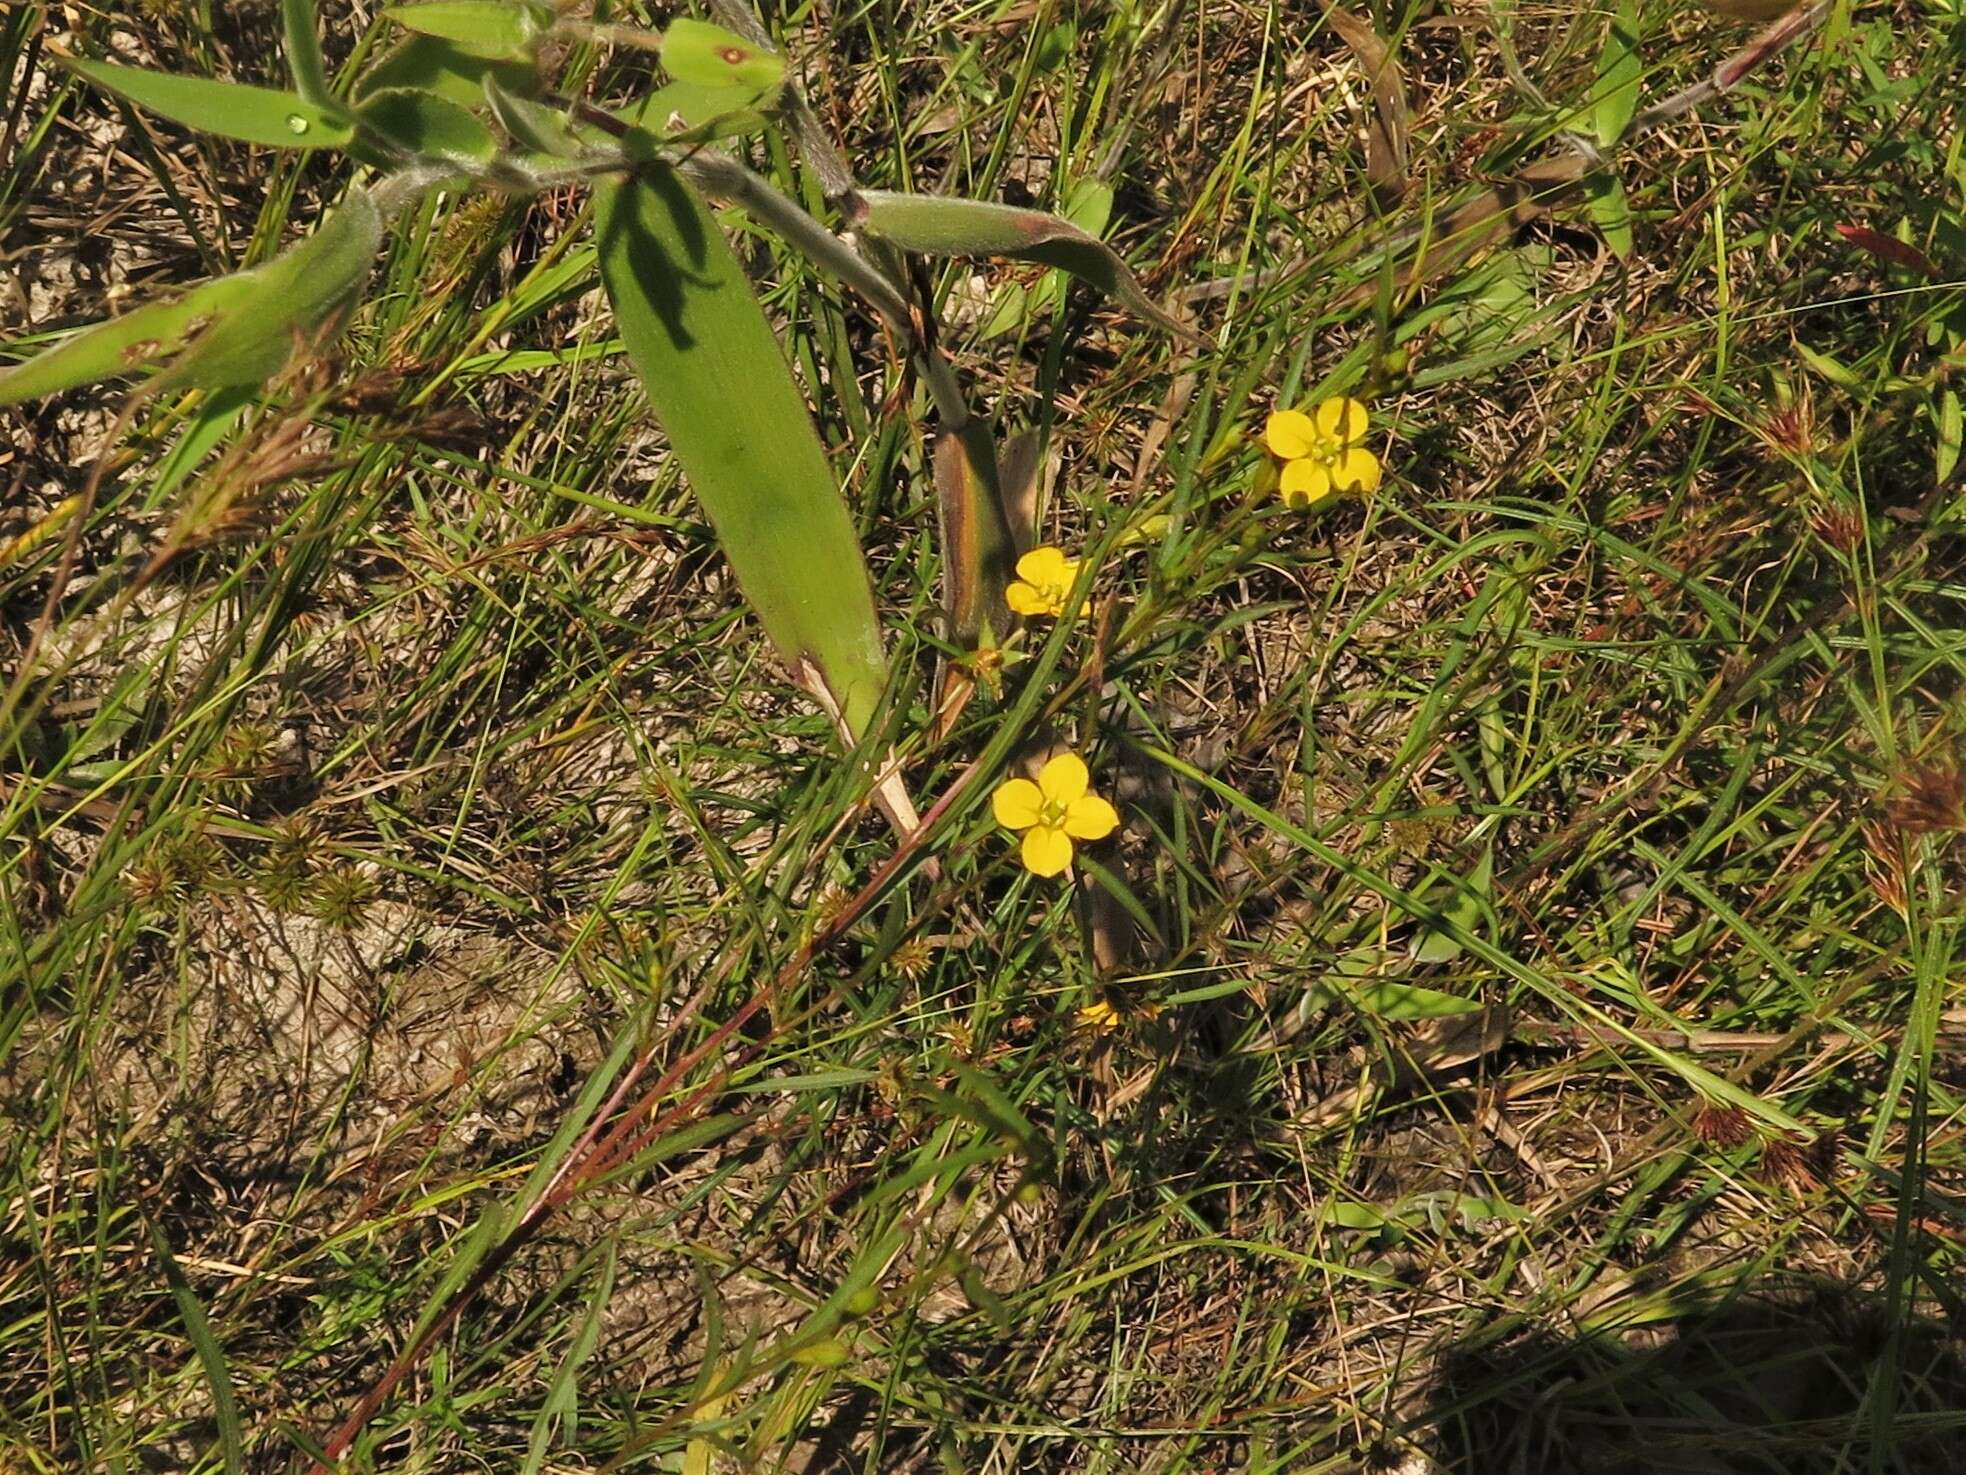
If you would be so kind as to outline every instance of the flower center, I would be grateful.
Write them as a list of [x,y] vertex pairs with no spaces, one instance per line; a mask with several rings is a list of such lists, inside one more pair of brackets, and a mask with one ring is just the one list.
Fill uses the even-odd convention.
[[1064,827],[1069,806],[1061,801],[1046,800],[1041,804],[1038,825],[1043,828],[1060,829]]

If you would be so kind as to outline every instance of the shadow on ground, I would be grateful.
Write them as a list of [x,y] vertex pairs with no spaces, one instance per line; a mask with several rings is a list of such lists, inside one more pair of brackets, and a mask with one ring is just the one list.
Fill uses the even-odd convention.
[[1662,1324],[1560,1337],[1542,1333],[1449,1357],[1441,1372],[1437,1401],[1426,1417],[1441,1470],[1470,1475],[1539,1475],[1543,1472],[1602,1472],[1606,1475],[1809,1475],[1878,1470],[1923,1475],[1966,1470],[1966,1339],[1940,1323],[1915,1319],[1894,1330],[1882,1300],[1833,1282],[1812,1279],[1780,1293],[1764,1287]]

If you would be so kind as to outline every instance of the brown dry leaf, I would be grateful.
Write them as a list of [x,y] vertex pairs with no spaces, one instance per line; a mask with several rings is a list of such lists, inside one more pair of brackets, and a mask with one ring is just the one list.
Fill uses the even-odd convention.
[[1324,7],[1325,19],[1356,56],[1372,87],[1374,103],[1366,137],[1367,172],[1374,199],[1383,210],[1397,206],[1409,189],[1409,111],[1403,78],[1393,51],[1363,17],[1328,2]]
[[1037,430],[1027,429],[1011,435],[1005,442],[999,458],[999,476],[1005,515],[1010,531],[1014,553],[1021,555],[1037,545],[1036,529],[1040,515],[1040,492],[1043,479],[1040,452],[1041,441]]

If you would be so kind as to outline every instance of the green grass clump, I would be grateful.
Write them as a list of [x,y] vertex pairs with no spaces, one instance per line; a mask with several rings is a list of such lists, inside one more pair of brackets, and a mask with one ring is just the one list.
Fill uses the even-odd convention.
[[[1966,882],[1959,371],[1966,345],[1966,30],[1946,7],[1840,8],[1808,39],[1622,148],[1614,124],[1707,75],[1753,34],[1697,11],[1359,9],[1399,62],[1406,187],[1367,159],[1373,73],[1303,8],[1046,4],[788,7],[767,17],[865,184],[1065,207],[1111,195],[1106,236],[1208,343],[1181,348],[1032,265],[941,271],[944,346],[1003,432],[1042,436],[1043,540],[1095,561],[1087,620],[1033,624],[943,724],[933,709],[938,562],[924,395],[874,323],[752,230],[736,243],[796,361],[867,548],[901,688],[890,731],[927,832],[898,843],[819,713],[776,670],[644,406],[574,230],[584,196],[471,197],[404,214],[338,357],[256,391],[160,394],[106,447],[119,399],[82,390],[11,415],[0,580],[9,703],[0,794],[0,1469],[298,1469],[357,1411],[354,1470],[1945,1470],[1963,1438],[1960,904]],[[22,6],[0,17],[13,93],[0,222],[22,274],[5,338],[35,342],[141,295],[264,258],[322,211],[332,169],[144,122],[45,64],[58,15]],[[1080,751],[1125,823],[1062,883],[1027,875],[987,801],[1023,741]],[[1258,439],[1266,413],[1343,393],[1369,400],[1386,483],[1372,496],[1285,509]],[[92,18],[128,57],[269,83],[277,19],[257,8],[154,5]],[[1610,172],[1485,234],[1466,201],[1573,145],[1591,136]],[[327,6],[331,65],[384,38]],[[638,59],[606,53],[591,96],[633,96]],[[1405,279],[1376,250],[1406,231],[1434,264]],[[797,192],[793,151],[769,143],[750,162]],[[57,511],[109,454],[86,522]]]

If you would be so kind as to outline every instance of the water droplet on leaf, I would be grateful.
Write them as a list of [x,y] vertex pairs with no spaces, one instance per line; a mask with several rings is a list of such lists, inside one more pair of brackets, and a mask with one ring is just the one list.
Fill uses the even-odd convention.
[[307,119],[297,114],[287,116],[286,123],[289,131],[296,135],[306,134],[311,125]]

